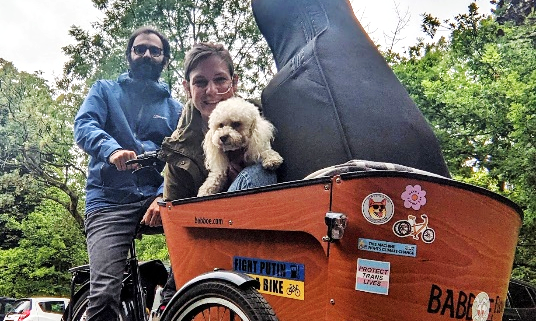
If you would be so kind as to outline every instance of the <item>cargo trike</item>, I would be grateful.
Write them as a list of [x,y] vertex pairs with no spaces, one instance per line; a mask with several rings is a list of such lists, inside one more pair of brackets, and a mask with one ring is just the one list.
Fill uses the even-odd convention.
[[333,167],[308,178],[254,189],[161,203],[164,228],[178,291],[162,315],[162,320],[324,320],[328,321],[359,320],[363,321],[418,320],[501,320],[504,307],[522,213],[518,206],[507,199],[484,189],[418,170],[397,169],[394,164],[385,164],[385,170],[352,171],[352,166]]

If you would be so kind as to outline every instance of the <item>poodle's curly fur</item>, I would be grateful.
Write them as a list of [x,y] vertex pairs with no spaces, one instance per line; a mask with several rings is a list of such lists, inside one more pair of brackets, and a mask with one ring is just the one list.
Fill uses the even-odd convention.
[[203,141],[203,148],[205,155],[205,165],[210,173],[198,192],[198,196],[208,195],[221,192],[227,182],[227,171],[230,163],[226,152],[243,150],[243,161],[246,167],[260,162],[264,168],[273,170],[279,167],[283,161],[282,157],[270,147],[274,136],[274,126],[267,120],[261,116],[258,108],[254,105],[241,98],[234,97],[219,103],[210,115],[208,125],[209,129]]

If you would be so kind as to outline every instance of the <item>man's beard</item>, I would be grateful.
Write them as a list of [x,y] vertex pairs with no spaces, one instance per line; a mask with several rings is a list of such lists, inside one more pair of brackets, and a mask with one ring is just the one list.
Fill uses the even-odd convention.
[[157,82],[159,78],[163,69],[163,63],[158,63],[154,61],[148,57],[143,57],[138,59],[129,61],[131,77],[135,79],[149,79]]

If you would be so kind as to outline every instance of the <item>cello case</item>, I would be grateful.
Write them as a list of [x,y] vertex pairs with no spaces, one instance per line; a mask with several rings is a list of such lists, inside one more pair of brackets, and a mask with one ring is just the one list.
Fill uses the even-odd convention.
[[279,182],[302,179],[307,175],[319,169],[357,159],[398,164],[449,177],[449,173],[441,152],[439,144],[430,126],[357,20],[348,1],[342,0],[252,0],[252,8],[255,19],[272,52],[278,72],[262,92],[263,114],[278,128],[273,147],[286,159],[278,173]]

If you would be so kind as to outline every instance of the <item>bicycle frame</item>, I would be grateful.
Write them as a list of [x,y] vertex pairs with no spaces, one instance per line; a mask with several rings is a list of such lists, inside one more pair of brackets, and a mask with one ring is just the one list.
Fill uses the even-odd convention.
[[[153,260],[141,263],[138,260],[135,245],[135,240],[133,240],[130,247],[122,282],[121,296],[121,307],[123,316],[125,320],[140,321],[144,321],[148,320],[149,316],[145,309],[152,305],[154,299],[155,281],[150,281],[158,275],[162,286],[167,278],[167,271],[160,260]],[[90,274],[89,265],[83,265],[68,270],[72,273],[71,286],[71,300],[63,316],[63,321],[69,321],[73,320],[73,308],[77,303],[89,289],[89,280]]]

